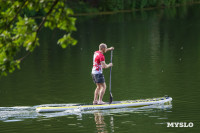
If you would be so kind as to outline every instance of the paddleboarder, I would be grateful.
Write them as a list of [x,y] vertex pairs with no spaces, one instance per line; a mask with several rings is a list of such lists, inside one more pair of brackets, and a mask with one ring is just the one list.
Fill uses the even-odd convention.
[[113,66],[113,64],[112,63],[106,64],[105,62],[105,58],[103,54],[109,51],[114,50],[114,47],[107,48],[107,45],[105,43],[101,43],[99,46],[99,51],[95,51],[94,53],[93,60],[92,77],[93,80],[97,87],[96,88],[94,94],[94,99],[93,104],[105,104],[102,100],[105,93],[106,87],[106,85],[103,73],[103,68],[108,68]]

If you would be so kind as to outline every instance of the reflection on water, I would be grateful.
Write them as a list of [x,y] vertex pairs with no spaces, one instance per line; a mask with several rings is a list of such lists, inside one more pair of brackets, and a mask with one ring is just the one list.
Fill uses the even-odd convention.
[[101,112],[95,112],[94,115],[96,125],[97,131],[99,133],[107,133],[108,131],[106,129],[106,123],[104,122],[104,118]]
[[[100,133],[105,133],[109,132],[107,129],[108,126],[106,124],[104,120],[104,117],[102,112],[100,110],[99,112],[95,112],[94,115],[95,122],[96,124],[97,132]],[[114,132],[114,117],[113,116],[109,116],[110,118],[110,126],[109,124],[112,133]]]
[[[114,117],[127,116],[131,115],[127,113],[130,113],[141,114],[145,115],[149,115],[149,117],[154,117],[160,119],[168,119],[166,115],[164,118],[159,116],[152,116],[151,113],[152,113],[156,110],[154,109],[159,109],[159,111],[167,111],[171,109],[172,107],[172,105],[170,104],[168,105],[159,105],[147,106],[136,108],[127,108],[121,109],[103,110],[99,110],[94,112],[94,118],[96,125],[96,129],[98,133],[102,133],[113,132],[111,133],[115,132],[114,119]],[[137,125],[131,121],[123,121],[122,124],[126,124],[128,123],[132,125],[132,126]],[[109,117],[109,121],[107,123],[105,122],[104,117]],[[164,123],[159,123],[160,124],[166,124]],[[157,123],[155,123],[155,124],[159,124]]]

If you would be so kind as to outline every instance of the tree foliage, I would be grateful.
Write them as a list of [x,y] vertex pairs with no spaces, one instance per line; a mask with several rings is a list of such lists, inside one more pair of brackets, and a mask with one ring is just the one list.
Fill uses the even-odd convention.
[[[71,33],[76,30],[75,25],[75,18],[71,16],[74,12],[66,6],[66,0],[0,0],[0,59],[0,76],[5,75],[9,72],[13,72],[16,68],[20,68],[20,63],[26,56],[17,59],[17,54],[21,52],[22,50],[26,50],[28,54],[34,51],[35,47],[39,46],[39,41],[38,34],[41,28],[44,26],[53,30],[53,29],[57,28],[66,32],[63,37],[58,40],[58,44],[63,48],[66,48],[70,44],[74,45],[78,42],[73,38],[71,37]],[[40,17],[39,22],[38,20],[36,16]]]
[[68,0],[68,4],[71,6],[75,13],[88,13],[96,11],[97,12],[112,11],[129,10],[133,10],[138,9],[136,10],[148,8],[161,7],[161,8],[166,7],[170,7],[180,5],[195,3],[199,3],[200,1],[200,0]]

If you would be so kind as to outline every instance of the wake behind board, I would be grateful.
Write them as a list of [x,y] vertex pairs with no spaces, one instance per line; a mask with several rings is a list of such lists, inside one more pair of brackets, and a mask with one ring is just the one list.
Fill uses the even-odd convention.
[[40,113],[45,112],[54,112],[70,110],[78,109],[83,110],[99,110],[110,109],[123,108],[136,107],[141,106],[145,106],[157,104],[162,104],[169,103],[173,100],[172,99],[171,97],[161,97],[157,98],[145,99],[135,100],[119,101],[115,101],[110,104],[108,103],[101,105],[76,105],[68,106],[52,107],[38,107],[37,106],[36,111]]

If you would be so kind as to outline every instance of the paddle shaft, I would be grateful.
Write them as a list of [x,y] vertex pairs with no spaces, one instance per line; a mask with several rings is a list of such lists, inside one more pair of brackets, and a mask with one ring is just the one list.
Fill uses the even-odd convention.
[[[111,104],[112,103],[112,99],[111,86],[111,75],[112,67],[110,67],[110,82],[109,87],[110,95],[110,99],[109,103]],[[111,64],[112,62],[113,50],[111,50]]]

